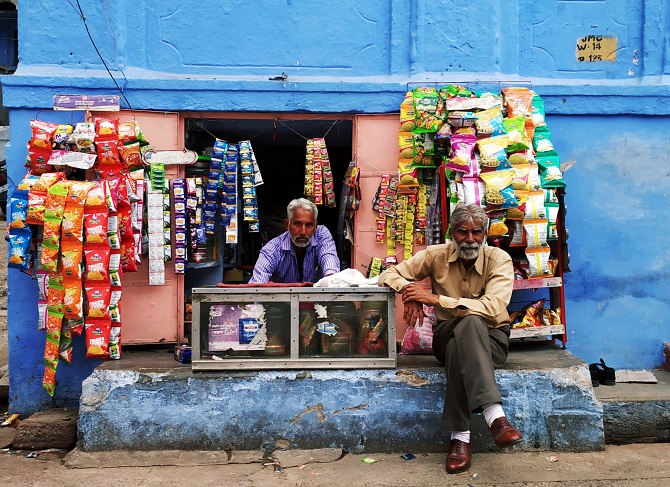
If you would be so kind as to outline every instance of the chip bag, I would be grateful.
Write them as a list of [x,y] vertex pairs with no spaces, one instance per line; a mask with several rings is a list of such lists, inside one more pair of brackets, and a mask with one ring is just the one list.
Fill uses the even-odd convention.
[[111,321],[108,319],[89,319],[87,318],[85,323],[86,345],[86,358],[107,358],[109,355],[109,344],[111,328]]

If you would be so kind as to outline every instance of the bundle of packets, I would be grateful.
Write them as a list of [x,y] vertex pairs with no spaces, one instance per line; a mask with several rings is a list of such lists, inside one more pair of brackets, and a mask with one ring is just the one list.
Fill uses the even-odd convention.
[[239,148],[240,167],[242,179],[243,215],[243,220],[249,222],[249,232],[259,232],[258,207],[256,191],[256,186],[263,183],[253,150],[250,141],[240,141]]
[[239,144],[228,144],[225,159],[221,182],[222,198],[220,224],[226,227],[225,242],[229,244],[237,243],[238,236],[237,227],[237,214],[238,204],[237,200],[238,188],[238,172]]
[[186,179],[173,179],[172,184],[174,211],[175,243],[175,251],[174,260],[175,274],[184,274],[186,265],[187,253],[187,226],[186,203]]
[[304,188],[306,197],[311,200],[317,205],[322,205],[325,203],[329,207],[335,207],[336,205],[333,178],[327,149],[324,138],[315,138],[313,139],[307,139],[307,144]]
[[[226,161],[226,157],[228,149],[228,142],[217,138],[214,143],[210,163],[209,173],[206,185],[204,189],[204,201],[202,209],[202,216],[197,215],[199,204],[192,208],[193,204],[189,205],[189,209],[194,212],[192,225],[200,225],[201,219],[204,219],[205,231],[208,234],[214,234],[217,216],[217,212],[219,208],[219,195],[223,186],[226,171],[236,173],[237,171],[237,162],[230,164]],[[190,198],[199,198],[197,186],[195,190],[195,196],[192,191]],[[195,241],[195,235],[191,234],[192,240]],[[222,205],[226,202],[221,200]],[[224,210],[222,206],[222,216]],[[194,200],[188,200],[192,203]]]
[[[203,212],[203,192],[203,187],[204,183],[203,178],[198,177],[185,179],[185,206],[187,231],[186,235],[187,255],[189,251],[192,257],[196,262],[200,259],[198,251],[198,245],[207,243],[207,233],[213,232],[215,224],[216,209],[212,210],[208,209]],[[184,210],[181,203],[176,203],[175,208],[181,215]],[[209,189],[205,189],[205,194],[209,193]],[[205,202],[204,207],[208,206]]]

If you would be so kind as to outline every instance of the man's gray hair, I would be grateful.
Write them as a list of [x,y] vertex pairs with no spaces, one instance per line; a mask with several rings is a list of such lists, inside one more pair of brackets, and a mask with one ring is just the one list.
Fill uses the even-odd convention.
[[316,205],[311,201],[307,199],[303,198],[298,198],[293,200],[288,204],[287,209],[287,216],[288,220],[291,220],[295,209],[300,208],[312,212],[314,216],[315,222],[318,218],[318,210]]
[[452,231],[466,221],[474,224],[474,220],[477,219],[481,220],[484,233],[487,233],[488,229],[488,218],[484,210],[477,204],[458,204],[454,210],[450,218],[450,227]]

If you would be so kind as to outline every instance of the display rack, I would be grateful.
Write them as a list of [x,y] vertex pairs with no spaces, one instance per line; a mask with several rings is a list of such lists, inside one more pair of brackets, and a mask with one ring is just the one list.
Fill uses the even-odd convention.
[[[241,288],[193,288],[192,293],[192,369],[197,370],[333,369],[380,368],[396,368],[396,354],[395,292],[388,288],[246,287]],[[246,327],[249,322],[258,329],[249,334]],[[257,340],[256,334],[265,339]]]
[[[567,330],[565,314],[565,301],[563,273],[568,271],[567,235],[564,222],[565,211],[564,190],[556,190],[559,203],[559,210],[556,225],[558,239],[551,244],[552,254],[559,260],[554,276],[549,276],[514,280],[514,291],[546,289],[548,294],[550,305],[552,309],[560,308],[561,325],[517,328],[512,328],[510,338],[522,341],[560,341],[563,348],[567,345]],[[440,197],[442,223],[442,227],[446,232],[449,226],[449,204],[448,197]],[[442,195],[448,195],[448,185],[444,165],[438,169],[439,177],[440,191]]]

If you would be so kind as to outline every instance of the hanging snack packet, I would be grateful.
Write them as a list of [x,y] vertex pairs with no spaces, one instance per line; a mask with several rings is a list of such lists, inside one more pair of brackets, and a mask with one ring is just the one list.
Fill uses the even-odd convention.
[[552,153],[546,155],[555,155],[555,149],[553,144],[551,140],[551,133],[545,125],[544,127],[538,127],[534,133],[533,142],[533,147],[536,153]]
[[506,150],[508,142],[508,135],[497,136],[477,140],[476,145],[479,152],[479,158],[482,170],[486,168],[499,170],[512,168],[507,158]]
[[440,126],[442,121],[438,115],[438,105],[440,101],[439,93],[433,88],[420,87],[415,89],[413,98],[415,114],[415,130],[427,132],[436,132]]
[[116,140],[112,139],[113,140],[101,140],[96,142],[96,147],[98,159],[100,165],[119,165],[120,161],[118,143]]
[[92,153],[96,152],[94,141],[95,137],[95,124],[92,122],[81,122],[77,123],[72,134],[72,138],[74,139],[78,151],[84,153]]
[[525,120],[523,116],[519,116],[512,118],[507,118],[502,121],[509,138],[507,149],[508,153],[511,153],[528,150],[530,147],[530,142],[526,135],[525,124]]
[[541,187],[545,189],[552,188],[565,188],[566,186],[560,167],[560,159],[558,155],[547,155],[541,154],[537,156],[537,161],[540,171]]
[[18,269],[23,271],[27,271],[29,266],[29,250],[32,237],[32,233],[29,227],[12,229],[9,235],[9,256],[8,267]]
[[508,229],[508,233],[510,237],[509,245],[512,247],[526,246],[525,232],[523,226],[522,220],[512,220],[508,218],[506,222]]
[[12,229],[24,228],[26,225],[25,221],[26,221],[28,209],[28,191],[26,190],[21,191],[17,190],[11,196],[9,208],[9,228]]
[[489,228],[487,234],[489,237],[504,236],[508,234],[508,227],[505,222],[506,218],[505,211],[493,211],[489,213]]
[[141,131],[139,130],[139,126],[136,120],[130,121],[118,122],[118,139],[121,144],[124,144],[141,140]]
[[477,113],[477,119],[475,123],[478,138],[482,138],[498,136],[505,134],[505,130],[500,106],[497,106]]
[[458,111],[450,111],[447,117],[447,121],[449,125],[457,129],[473,127],[478,118],[478,115],[472,112]]
[[507,170],[486,172],[481,174],[480,177],[486,184],[486,189],[485,198],[487,211],[502,209],[513,208],[518,206],[511,183],[514,170],[508,169]]
[[549,266],[549,261],[550,251],[549,247],[544,247],[542,248],[527,248],[525,252],[529,263],[529,267],[527,271],[528,278],[540,277],[553,275]]
[[[399,155],[399,159],[410,159],[415,156],[414,147],[414,140],[413,136],[411,132],[398,132]],[[313,162],[311,162],[311,163],[313,167]]]
[[119,155],[121,160],[124,164],[127,169],[131,169],[135,167],[143,167],[143,162],[141,156],[140,150],[140,146],[139,142],[133,142],[131,143],[127,143],[118,147]]
[[545,203],[545,207],[548,221],[547,240],[558,240],[557,220],[559,211],[559,203]]
[[102,244],[108,246],[108,225],[109,213],[106,208],[100,208],[97,211],[93,210],[86,210],[84,216],[84,236],[86,246],[93,245],[98,245]]
[[83,249],[80,242],[74,241],[64,241],[61,246],[61,272],[65,279],[74,280],[81,280],[82,276],[82,269]]
[[534,94],[530,89],[523,87],[509,87],[502,90],[504,101],[508,111],[507,116],[511,118],[521,115],[521,116],[530,118],[532,115],[532,99]]
[[527,246],[530,248],[540,248],[547,247],[547,219],[536,219],[534,220],[524,220],[523,223],[526,236]]
[[400,106],[400,132],[409,132],[415,128],[415,116],[413,96],[413,91],[407,92],[403,101]]
[[541,127],[546,126],[544,101],[542,99],[539,95],[535,94],[532,99],[531,107],[532,111],[532,124],[536,127]]
[[31,120],[30,123],[32,136],[28,144],[28,148],[32,150],[38,150],[36,151],[51,149],[52,147],[52,139],[59,126],[57,123],[45,122],[37,120]]
[[474,151],[477,140],[475,135],[469,134],[453,134],[450,140],[452,154],[447,163],[446,162],[446,167],[455,171],[464,172],[470,172],[470,168],[474,157]]
[[109,344],[111,328],[111,321],[108,319],[89,319],[87,318],[85,323],[86,339],[86,358],[106,358],[109,354]]
[[83,318],[83,308],[84,304],[83,297],[83,290],[82,281],[78,280],[72,280],[66,279],[64,283],[65,292],[64,297],[64,317],[73,320],[79,320]]
[[86,277],[86,281],[100,281],[109,282],[109,271],[111,251],[109,248],[101,246],[96,246],[84,249]]
[[118,142],[119,138],[118,133],[118,127],[119,123],[118,119],[95,118],[95,140],[96,144],[101,141],[111,141]]
[[462,177],[462,188],[463,198],[462,202],[469,204],[474,204],[481,205],[485,195],[486,187],[484,182],[478,177],[470,178],[472,177]]
[[52,137],[51,149],[56,150],[60,150],[64,151],[69,149],[68,142],[72,135],[73,129],[72,125],[66,124],[62,124],[57,126],[57,128]]
[[87,302],[87,318],[100,318],[109,319],[109,306],[111,294],[111,284],[107,281],[93,282],[95,281],[86,281],[85,286],[85,290]]
[[522,190],[530,190],[531,188],[529,182],[529,171],[530,165],[513,165],[512,168],[514,172],[512,180],[512,186],[515,191]]
[[528,220],[541,219],[546,219],[545,204],[544,200],[545,196],[544,191],[540,190],[540,191],[527,192],[527,200],[524,209],[524,218]]

